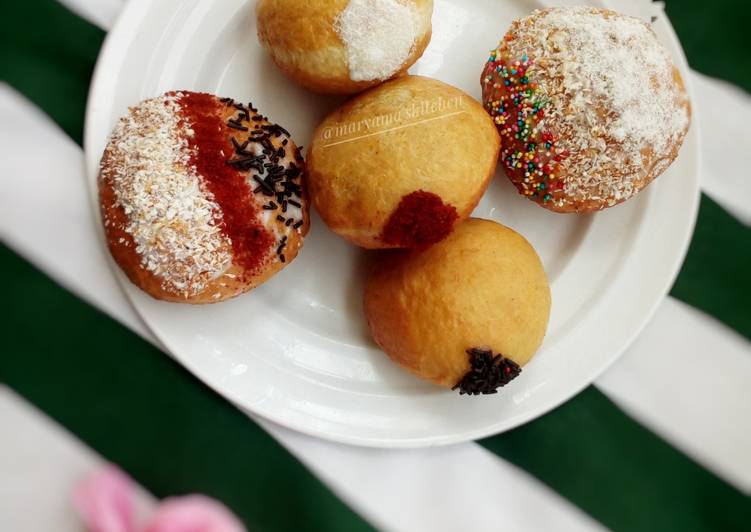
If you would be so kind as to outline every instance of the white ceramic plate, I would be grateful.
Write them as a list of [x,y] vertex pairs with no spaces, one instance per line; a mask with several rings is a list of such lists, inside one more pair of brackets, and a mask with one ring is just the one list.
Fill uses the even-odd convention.
[[[544,346],[518,379],[494,396],[466,397],[426,384],[401,371],[371,342],[360,310],[365,255],[332,234],[316,216],[300,257],[268,283],[249,294],[218,305],[197,307],[156,302],[120,277],[134,306],[174,357],[205,382],[238,405],[288,427],[333,440],[373,446],[404,447],[444,444],[477,438],[509,429],[551,410],[591,383],[627,346],[645,324],[672,283],[684,255],[696,215],[698,192],[698,139],[694,125],[674,166],[635,200],[593,216],[552,215],[518,195],[503,176],[495,180],[474,215],[499,221],[523,233],[540,253],[552,283],[553,311]],[[86,154],[92,198],[96,198],[96,175],[99,159],[112,126],[128,106],[171,89],[201,90],[256,103],[264,113],[290,130],[299,144],[308,144],[315,124],[341,100],[313,95],[287,81],[266,57],[256,40],[254,1],[130,0],[115,29],[110,33],[96,69],[86,124]],[[411,72],[436,77],[480,97],[479,77],[487,56],[512,21],[541,6],[539,2],[500,0],[436,0],[432,44]],[[653,26],[687,77],[686,62],[668,21],[661,15]],[[609,7],[650,16],[648,1],[607,2]]]

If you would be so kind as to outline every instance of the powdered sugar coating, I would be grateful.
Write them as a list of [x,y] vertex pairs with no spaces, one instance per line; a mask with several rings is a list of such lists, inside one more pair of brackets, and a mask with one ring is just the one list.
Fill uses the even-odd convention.
[[412,3],[402,0],[350,0],[335,22],[335,28],[346,47],[351,81],[385,80],[397,73],[407,60],[415,45],[420,29],[420,14]]
[[529,56],[531,63],[527,75],[544,103],[544,115],[536,124],[537,131],[550,131],[556,136],[558,152],[567,152],[571,154],[564,164],[564,195],[556,196],[554,202],[558,208],[580,203],[596,204],[600,208],[626,201],[670,165],[689,127],[690,115],[688,100],[671,59],[650,28],[640,20],[605,10],[587,7],[540,9],[528,17],[514,23],[498,52],[511,60]]
[[190,162],[190,152],[187,139],[193,133],[188,124],[181,118],[180,93],[172,93],[147,100],[132,109],[119,121],[112,134],[105,153],[105,159],[110,163],[101,167],[101,179],[110,181],[116,197],[116,207],[121,207],[128,221],[124,229],[132,238],[143,267],[161,279],[163,289],[187,298],[201,292],[209,282],[219,277],[232,263],[231,242],[220,230],[222,216],[221,211]]

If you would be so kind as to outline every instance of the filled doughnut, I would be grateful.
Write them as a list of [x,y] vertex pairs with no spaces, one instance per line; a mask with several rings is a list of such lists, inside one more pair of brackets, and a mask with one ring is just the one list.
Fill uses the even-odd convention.
[[638,19],[603,9],[587,7],[560,7],[534,11],[529,17],[515,21],[497,48],[492,51],[482,75],[483,101],[502,135],[501,165],[520,193],[548,209],[564,213],[597,211],[625,201],[637,194],[667,169],[677,156],[690,124],[690,103],[678,70],[650,27]]
[[495,222],[471,218],[461,223],[448,238],[426,250],[400,250],[383,253],[367,280],[364,295],[365,315],[374,340],[397,363],[420,378],[472,395],[493,393],[516,377],[539,348],[546,332],[551,304],[551,296],[546,275],[536,251],[521,235]]
[[360,94],[326,117],[315,133],[308,154],[308,181],[312,200],[325,223],[336,233],[355,244],[369,249],[427,247],[446,237],[458,223],[469,215],[477,204],[495,171],[500,147],[499,136],[492,121],[479,103],[458,89],[437,80],[416,76],[403,76]]
[[277,66],[292,80],[316,92],[336,94],[348,94],[358,92],[405,72],[422,54],[430,41],[433,0],[260,0],[256,8],[258,39]]
[[182,91],[169,93],[141,102],[120,119],[112,133],[101,161],[99,177],[100,207],[109,249],[116,262],[132,282],[156,299],[189,303],[213,303],[236,296],[262,283],[296,257],[309,227],[307,195],[304,185],[304,160],[285,128],[271,123],[252,106],[202,93]]

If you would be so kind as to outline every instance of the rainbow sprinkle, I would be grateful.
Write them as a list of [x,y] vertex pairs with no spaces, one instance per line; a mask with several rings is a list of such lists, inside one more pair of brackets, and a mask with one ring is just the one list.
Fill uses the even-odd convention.
[[538,91],[538,86],[528,78],[527,72],[534,62],[525,54],[517,61],[511,61],[497,50],[490,53],[483,81],[485,106],[496,124],[502,137],[503,147],[501,157],[505,167],[517,186],[524,195],[546,203],[552,200],[557,192],[563,189],[564,181],[558,178],[561,161],[565,160],[570,154],[565,151],[558,151],[556,145],[557,139],[550,131],[541,131],[540,123],[544,116],[549,102]]

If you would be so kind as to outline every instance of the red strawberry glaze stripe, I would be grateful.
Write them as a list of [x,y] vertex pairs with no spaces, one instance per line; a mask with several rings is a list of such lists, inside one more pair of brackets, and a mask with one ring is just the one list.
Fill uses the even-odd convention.
[[233,153],[234,149],[231,142],[231,136],[221,114],[223,108],[215,97],[206,93],[183,92],[179,102],[185,119],[189,124],[194,133],[188,140],[191,153],[191,161],[222,211],[221,231],[231,240],[233,251],[233,262],[245,269],[248,274],[256,274],[272,255],[276,241],[271,232],[261,223],[257,205],[244,173],[231,167],[226,163],[228,154]]

